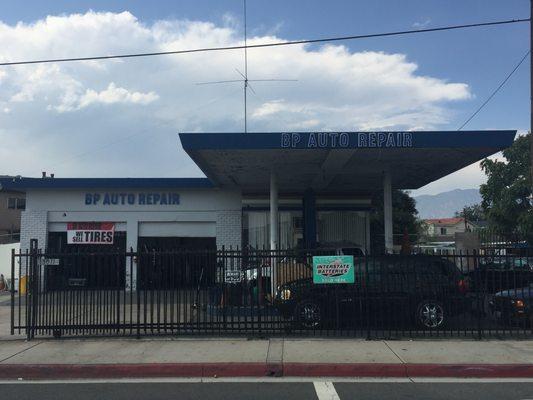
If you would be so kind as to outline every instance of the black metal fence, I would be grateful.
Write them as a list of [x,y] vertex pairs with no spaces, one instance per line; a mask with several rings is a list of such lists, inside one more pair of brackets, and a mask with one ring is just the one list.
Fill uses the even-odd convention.
[[529,244],[527,235],[519,232],[506,233],[506,234],[501,233],[488,228],[478,229],[474,230],[474,231],[478,236],[481,248],[484,249],[492,249],[497,250],[508,249],[515,254],[521,250],[527,251]]
[[[248,251],[228,249],[204,251],[83,253],[47,253],[34,249],[12,254],[12,282],[19,282],[11,291],[11,333],[26,334],[29,340],[37,335],[60,336],[138,336],[155,335],[338,336],[371,338],[432,337],[532,337],[533,252],[515,256],[500,254],[456,254],[400,256],[366,256],[353,258],[354,283],[313,283],[313,257],[338,254],[338,250],[320,250]],[[343,272],[343,259],[321,270],[321,278],[333,279]]]

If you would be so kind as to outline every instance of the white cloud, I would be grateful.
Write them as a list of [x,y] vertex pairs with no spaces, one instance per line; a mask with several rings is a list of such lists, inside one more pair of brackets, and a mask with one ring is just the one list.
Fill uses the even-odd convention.
[[[37,175],[39,171],[53,169],[57,176],[176,176],[201,175],[199,171],[178,146],[177,131],[240,131],[243,127],[242,83],[196,86],[196,82],[241,79],[234,69],[243,69],[243,52],[238,50],[130,59],[20,66],[0,69],[0,102],[10,113],[0,113],[2,148],[0,167],[2,173]],[[375,51],[352,52],[344,46],[295,46],[249,49],[249,79],[290,78],[298,82],[252,82],[256,94],[248,93],[249,129],[256,131],[304,130],[437,129],[447,124],[451,117],[450,104],[468,99],[472,96],[467,84],[419,74],[416,62],[405,55]],[[169,19],[146,24],[130,13],[90,12],[83,14],[52,16],[32,23],[0,24],[0,61],[174,50],[242,44],[242,35],[229,14],[219,25],[212,22]],[[274,33],[276,29],[263,29],[271,33],[249,37],[250,44],[285,40]]]
[[228,27],[237,28],[239,25],[240,21],[240,17],[238,17],[231,13],[227,12],[222,15],[222,21],[223,25]]
[[252,117],[258,119],[263,119],[272,118],[276,114],[283,112],[291,112],[295,113],[297,112],[301,113],[306,111],[300,107],[296,107],[293,105],[287,103],[283,100],[271,100],[273,101],[268,101],[258,106],[252,113]]
[[60,112],[78,110],[94,104],[103,104],[107,105],[120,103],[125,104],[136,104],[147,105],[158,99],[160,97],[153,91],[147,93],[137,92],[132,92],[124,88],[116,86],[112,81],[105,90],[98,92],[92,89],[87,89],[83,95],[78,96],[74,93],[67,93],[63,96],[62,103],[55,108]]
[[412,27],[419,29],[425,28],[431,23],[431,19],[428,18],[422,21],[418,21],[412,24]]
[[321,122],[320,120],[316,119],[307,119],[309,120],[304,120],[293,123],[289,125],[288,126],[288,130],[320,130]]

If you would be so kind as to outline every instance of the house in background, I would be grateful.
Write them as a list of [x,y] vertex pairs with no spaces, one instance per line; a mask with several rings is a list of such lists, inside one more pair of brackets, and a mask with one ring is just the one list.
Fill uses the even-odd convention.
[[478,226],[468,221],[465,222],[465,219],[461,217],[455,217],[453,218],[448,218],[428,219],[424,220],[425,226],[425,234],[427,241],[434,242],[453,242],[455,239],[455,233],[461,233],[467,231],[472,231]]
[[[0,244],[19,242],[20,240],[21,212],[25,209],[26,205],[25,193],[23,192],[8,190],[3,190],[0,186]],[[6,176],[0,176],[0,178],[6,178]]]

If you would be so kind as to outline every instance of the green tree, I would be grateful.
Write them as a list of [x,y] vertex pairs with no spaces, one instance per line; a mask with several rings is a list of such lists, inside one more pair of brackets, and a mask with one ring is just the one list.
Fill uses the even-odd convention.
[[482,197],[482,206],[489,223],[489,227],[496,232],[503,235],[519,235],[533,245],[533,211],[530,168],[530,141],[532,136],[530,132],[528,135],[520,137],[514,141],[513,145],[502,152],[507,161],[502,161],[486,159],[482,161],[481,166],[488,178],[486,184],[481,185],[480,190]]
[[[402,236],[406,231],[409,235],[411,242],[414,243],[420,231],[421,221],[417,218],[418,214],[416,207],[416,202],[407,192],[400,190],[393,190],[392,194],[393,224],[394,244],[401,244],[402,240]],[[374,213],[371,214],[370,224],[371,232],[371,250],[373,254],[379,254],[384,253],[384,223],[383,200],[383,193],[380,192],[374,196],[372,202],[376,208]]]
[[464,207],[463,210],[455,212],[455,217],[460,217],[464,218],[468,221],[476,222],[479,221],[483,221],[486,219],[485,215],[484,210],[481,204],[475,204],[473,205]]

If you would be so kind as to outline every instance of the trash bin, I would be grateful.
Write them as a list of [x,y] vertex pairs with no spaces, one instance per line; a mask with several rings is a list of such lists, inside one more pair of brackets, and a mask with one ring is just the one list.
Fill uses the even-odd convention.
[[24,275],[20,277],[19,286],[19,292],[21,295],[25,295],[27,292],[27,275]]

